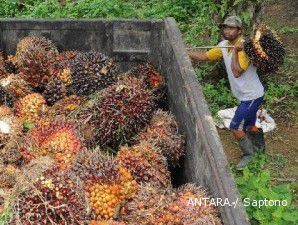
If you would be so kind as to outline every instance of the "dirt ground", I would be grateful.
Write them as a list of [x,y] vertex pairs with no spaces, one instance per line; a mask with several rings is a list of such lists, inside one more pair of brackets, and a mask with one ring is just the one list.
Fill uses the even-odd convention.
[[[298,133],[297,112],[289,119],[284,115],[282,110],[280,110],[272,115],[278,127],[273,131],[265,134],[266,146],[265,154],[268,155],[269,161],[266,166],[271,172],[272,177],[279,183],[287,182],[298,181]],[[297,11],[298,1],[292,0],[270,0],[264,7],[263,21],[276,30],[277,32],[283,28],[297,28],[298,20],[298,16]],[[229,130],[217,129],[229,161],[235,164],[238,162],[241,156],[240,150],[237,143],[232,134]],[[298,42],[297,44],[298,37],[297,32],[292,33],[290,32],[285,34],[280,35],[288,54],[290,54],[297,59],[298,51]],[[287,74],[278,74],[281,76],[287,76]],[[293,78],[291,79],[297,79],[297,74]],[[296,63],[296,68],[297,66],[297,60]]]

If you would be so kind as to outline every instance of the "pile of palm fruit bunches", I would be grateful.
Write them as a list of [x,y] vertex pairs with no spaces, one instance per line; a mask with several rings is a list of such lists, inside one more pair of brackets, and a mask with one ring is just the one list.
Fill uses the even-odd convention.
[[140,64],[125,72],[121,72],[116,63],[110,58],[99,52],[59,51],[51,40],[40,36],[28,36],[18,42],[15,55],[0,55],[0,220],[1,224],[42,225],[77,225],[82,224],[95,225],[222,225],[218,210],[211,204],[200,205],[188,204],[191,199],[207,197],[207,192],[196,184],[186,184],[178,188],[172,187],[170,169],[179,166],[179,160],[185,153],[185,142],[183,136],[178,133],[177,124],[172,114],[165,110],[166,86],[164,77],[149,63]]

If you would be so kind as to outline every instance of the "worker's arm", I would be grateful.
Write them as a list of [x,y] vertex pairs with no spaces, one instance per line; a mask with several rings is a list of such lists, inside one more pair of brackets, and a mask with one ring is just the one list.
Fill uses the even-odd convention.
[[208,61],[209,59],[207,57],[205,52],[189,51],[188,54],[192,61]]
[[188,53],[191,60],[196,61],[213,61],[222,59],[222,53],[221,49],[216,47],[217,48],[210,49],[210,50],[206,52],[190,51]]
[[232,61],[231,68],[233,73],[236,78],[240,77],[243,73],[248,67],[250,63],[249,59],[248,58],[243,49],[243,43],[238,43],[233,50],[232,55]]

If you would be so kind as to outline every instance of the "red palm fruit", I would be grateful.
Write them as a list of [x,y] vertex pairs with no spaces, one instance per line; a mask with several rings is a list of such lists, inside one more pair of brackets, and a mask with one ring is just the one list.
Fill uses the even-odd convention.
[[166,187],[170,185],[170,175],[167,169],[166,159],[161,155],[160,150],[149,142],[144,141],[139,144],[129,147],[125,146],[121,147],[116,157],[117,162],[122,166],[128,169],[131,173],[138,183],[149,183],[157,186]]
[[58,56],[58,51],[56,47],[51,40],[44,37],[38,36],[29,36],[24,38],[18,43],[16,53],[16,61],[20,71],[20,74],[23,78],[25,80],[35,87],[45,85],[50,79],[53,75],[51,67],[57,60]]
[[136,144],[144,140],[156,145],[160,149],[162,153],[166,158],[169,165],[172,166],[177,166],[179,161],[180,157],[184,155],[185,151],[185,142],[183,136],[178,134],[178,127],[173,115],[168,112],[163,111],[158,109],[155,113],[146,129],[137,135],[136,140]]

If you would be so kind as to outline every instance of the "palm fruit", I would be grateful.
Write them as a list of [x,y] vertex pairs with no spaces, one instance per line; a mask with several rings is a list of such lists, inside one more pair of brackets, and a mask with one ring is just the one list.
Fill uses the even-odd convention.
[[120,165],[126,168],[130,171],[134,178],[139,184],[144,183],[149,183],[156,186],[166,187],[170,185],[170,176],[169,172],[167,168],[166,159],[162,156],[157,148],[152,144],[148,142],[144,141],[138,145],[134,145],[130,147],[126,146],[121,147],[117,155],[116,159],[119,164]]
[[117,77],[118,69],[114,62],[109,58],[103,54],[98,52],[90,51],[92,52],[79,53],[70,63],[70,67],[72,78],[72,82],[70,86],[70,89],[73,94],[86,96],[91,94],[102,89],[115,82]]
[[244,43],[244,49],[246,53],[252,62],[258,69],[262,74],[271,73],[277,71],[279,66],[283,63],[285,54],[285,50],[281,42],[275,33],[270,28],[263,24],[261,24],[256,31],[254,37],[250,40]]
[[142,80],[147,88],[153,90],[155,96],[160,99],[161,98],[165,95],[165,88],[166,86],[164,77],[149,63],[145,63],[132,68],[132,69],[125,73],[124,76],[133,76],[137,78]]
[[133,77],[124,81],[122,80],[108,87],[100,92],[98,98],[86,108],[82,109],[78,116],[81,121],[88,121],[88,124],[95,128],[95,140],[103,147],[109,146],[107,147],[117,148],[120,144],[125,143],[148,123],[156,106],[154,102],[154,97],[151,91],[143,87],[140,80]]
[[23,157],[20,151],[19,150],[19,143],[21,143],[21,139],[18,137],[14,137],[3,146],[1,147],[0,152],[0,162],[1,162],[5,164],[17,165],[18,167],[21,163],[22,165],[22,157]]
[[22,146],[21,151],[27,161],[30,161],[32,157],[36,157],[44,155],[48,155],[53,158],[60,169],[65,169],[70,167],[74,158],[75,158],[77,153],[83,148],[83,143],[78,132],[73,124],[65,120],[49,120],[45,119],[36,123],[34,127],[30,130],[25,138],[25,142],[23,148]]
[[28,82],[33,86],[36,87],[45,85],[50,79],[53,75],[51,67],[57,60],[58,55],[58,51],[56,47],[51,40],[44,37],[38,36],[29,36],[24,38],[18,43],[15,57],[20,71],[20,75]]
[[38,93],[31,93],[33,94],[29,94],[24,97],[19,99],[15,104],[14,112],[16,116],[17,117],[23,122],[29,122],[29,123],[38,121],[41,115],[43,115],[46,111],[47,110],[46,106],[46,102],[42,95]]
[[[180,188],[175,190],[171,189],[163,190],[148,186],[141,188],[136,197],[125,205],[121,211],[120,218],[125,222],[131,225],[149,225],[164,224],[187,225],[223,225],[219,217],[219,213],[216,209],[210,202],[204,191],[199,187],[198,187],[193,184],[187,184]],[[203,201],[201,205],[199,204],[200,200]],[[206,205],[204,199],[206,199]]]
[[126,200],[134,197],[137,190],[137,184],[130,173],[127,169],[116,164],[114,160],[92,152],[83,151],[79,155],[71,170],[85,182],[86,195],[90,203],[95,220],[106,220],[117,216],[121,204]]
[[0,188],[11,188],[15,185],[16,181],[16,177],[20,171],[19,169],[15,167],[16,166],[0,164]]
[[29,94],[30,93],[32,93],[32,90],[28,83],[21,78],[20,76],[13,74],[12,74],[2,79],[1,78],[0,83],[1,87],[11,94],[13,97],[17,99]]
[[75,58],[78,53],[79,52],[73,51],[66,51],[59,53],[58,59],[56,63],[52,65],[52,72],[54,75],[54,76],[59,78],[65,85],[69,85],[72,83],[70,67],[70,61]]
[[91,220],[89,223],[89,225],[126,225],[126,223],[112,220],[106,221],[99,221]]
[[15,56],[11,55],[9,55],[5,61],[4,63],[5,69],[8,74],[17,74],[19,72],[18,69],[16,60]]
[[[215,207],[211,203],[208,197],[204,191],[199,187],[193,184],[187,184],[174,191],[175,194],[171,201],[166,204],[162,212],[158,210],[155,220],[156,224],[169,224],[194,225],[192,224],[201,225],[221,225],[223,224],[219,216],[219,213]],[[208,198],[205,203],[204,198]],[[201,199],[201,204],[199,203]]]
[[6,106],[13,107],[15,99],[14,98],[11,93],[10,93],[7,91],[1,86],[0,87],[0,106],[4,105]]
[[137,135],[136,140],[136,144],[144,140],[156,145],[160,149],[162,153],[166,158],[169,165],[172,166],[177,166],[179,161],[180,157],[184,155],[185,151],[185,142],[182,136],[178,134],[178,127],[173,115],[167,112],[158,109],[155,113],[146,129]]
[[[18,119],[14,116],[13,116],[9,110],[4,107],[1,107],[0,110],[0,151],[9,141],[14,140],[21,134],[22,129],[22,125]],[[0,160],[1,162],[1,158]]]
[[67,174],[58,174],[54,171],[47,171],[33,183],[29,189],[20,193],[13,208],[16,215],[14,223],[25,225],[36,224],[40,225],[59,224],[66,224],[79,225],[87,223],[89,219],[86,207],[87,204],[84,197],[80,194],[82,190],[72,180]]
[[[146,185],[140,187],[138,192],[135,197],[129,201],[121,208],[119,218],[126,223],[130,225],[155,225],[159,224],[155,222],[155,218],[156,218],[158,214],[158,210],[161,210],[161,212],[166,205],[172,198],[173,193],[172,189],[164,189],[159,187],[155,187],[150,185]],[[171,224],[169,223],[163,223],[166,224]]]
[[74,95],[69,96],[65,97],[58,101],[50,108],[49,113],[50,116],[55,117],[59,116],[62,117],[66,117],[72,112],[78,109],[85,101],[86,100],[82,97]]
[[[124,168],[120,167],[116,167],[111,170],[108,160],[108,162],[104,164],[109,166],[102,173],[104,174],[101,180],[98,176],[98,181],[89,183],[86,189],[86,196],[87,196],[93,212],[95,219],[99,220],[110,219],[115,217],[119,214],[120,206],[128,199],[133,198],[137,190],[137,183],[133,179],[129,171]],[[113,177],[117,177],[117,179],[110,179],[110,173]]]
[[67,92],[67,90],[65,84],[59,79],[57,78],[50,81],[50,82],[46,84],[45,89],[42,94],[46,101],[49,106],[53,106],[56,101],[60,100],[66,96]]

